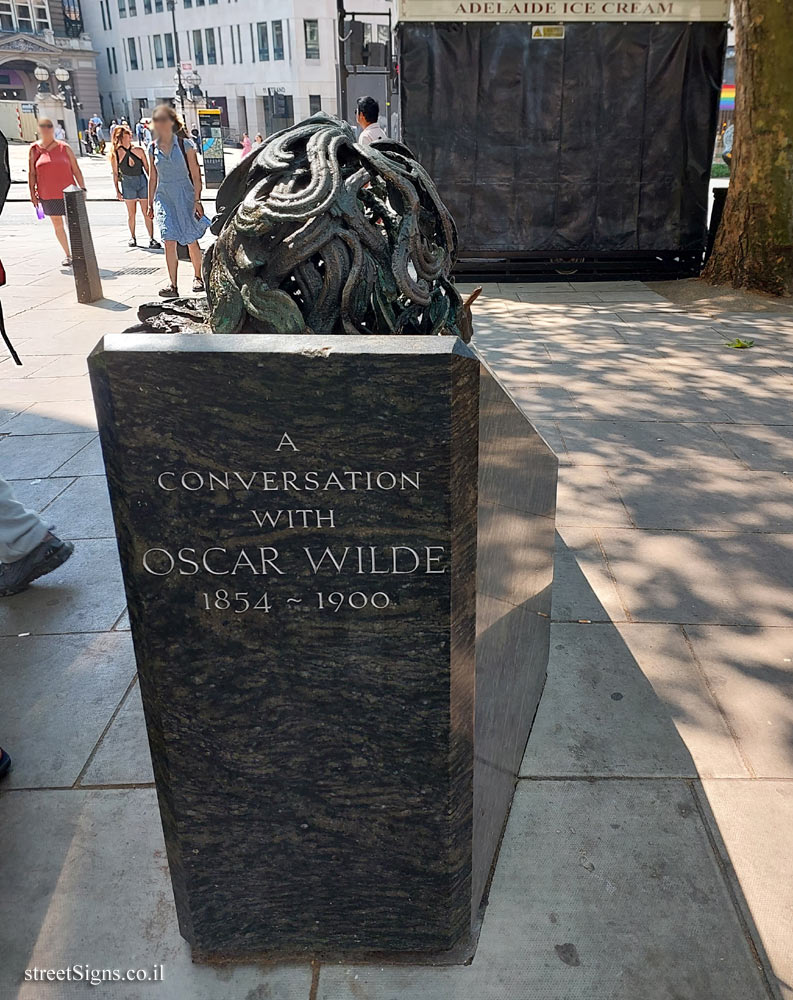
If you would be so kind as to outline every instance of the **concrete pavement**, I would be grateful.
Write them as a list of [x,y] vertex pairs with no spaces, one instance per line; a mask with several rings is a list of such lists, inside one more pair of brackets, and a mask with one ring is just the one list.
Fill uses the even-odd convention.
[[[557,451],[561,464],[552,654],[549,674],[493,881],[479,947],[472,966],[439,968],[346,964],[195,967],[177,930],[84,358],[102,334],[123,329],[165,278],[163,254],[128,249],[123,206],[100,202],[89,209],[107,299],[92,306],[76,305],[72,276],[57,269],[60,254],[47,222],[37,223],[24,203],[7,206],[0,229],[10,286],[0,296],[25,368],[0,360],[0,469],[22,497],[76,543],[75,555],[63,569],[0,605],[0,738],[17,764],[1,794],[0,1000],[73,997],[322,1000],[754,1000],[793,996],[793,483],[793,314],[781,304],[749,299],[725,310],[707,297],[688,312],[640,283],[576,283],[488,286],[477,304],[476,343]],[[163,983],[103,986],[23,983],[24,969],[82,964],[96,968],[165,966]],[[731,351],[723,340],[737,336],[754,338],[751,351]]]

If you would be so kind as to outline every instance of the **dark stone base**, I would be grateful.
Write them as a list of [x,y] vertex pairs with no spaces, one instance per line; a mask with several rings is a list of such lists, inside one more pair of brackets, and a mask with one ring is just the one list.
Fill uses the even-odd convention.
[[90,365],[180,929],[198,960],[381,956],[455,963],[471,958],[482,901],[545,675],[548,645],[556,467],[554,456],[473,350],[452,337],[292,337],[126,334],[108,336],[90,357]]

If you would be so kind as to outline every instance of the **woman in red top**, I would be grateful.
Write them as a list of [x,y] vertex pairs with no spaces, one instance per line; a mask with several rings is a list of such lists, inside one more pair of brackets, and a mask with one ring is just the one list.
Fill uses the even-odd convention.
[[40,139],[30,146],[28,176],[31,201],[36,207],[40,202],[44,212],[51,220],[58,240],[66,255],[62,265],[68,267],[72,263],[69,245],[64,225],[65,205],[63,193],[64,189],[76,183],[79,187],[85,189],[84,179],[73,152],[67,143],[54,138],[54,124],[51,119],[44,117],[38,120]]

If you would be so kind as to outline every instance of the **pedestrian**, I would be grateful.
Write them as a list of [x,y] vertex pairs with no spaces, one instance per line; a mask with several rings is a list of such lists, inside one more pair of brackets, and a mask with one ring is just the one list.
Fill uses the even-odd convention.
[[61,141],[66,141],[66,133],[64,127],[59,121],[55,126],[54,132],[55,138]]
[[192,291],[197,292],[205,291],[201,273],[201,251],[197,242],[209,225],[201,200],[202,180],[194,142],[187,136],[185,125],[173,107],[163,104],[154,109],[153,120],[154,139],[149,149],[149,174],[148,207],[149,218],[156,218],[160,235],[164,243],[170,283],[158,291],[162,298],[177,298],[177,244],[187,245],[194,272]]
[[379,105],[376,99],[370,96],[365,96],[358,99],[356,119],[362,130],[357,140],[358,144],[366,146],[375,141],[388,138],[378,122],[379,114]]
[[161,243],[154,238],[153,223],[148,214],[148,168],[146,152],[141,145],[133,145],[131,129],[127,126],[121,125],[115,129],[111,143],[110,162],[118,199],[125,202],[127,209],[130,238],[128,244],[131,248],[137,246],[136,237],[136,206],[140,208],[149,237],[149,249],[162,249]]
[[50,218],[57,238],[66,256],[61,266],[70,267],[72,262],[68,240],[64,226],[65,206],[63,191],[74,184],[85,190],[85,182],[74,153],[66,142],[55,139],[53,121],[49,118],[43,117],[38,120],[40,139],[31,145],[29,155],[28,181],[31,201],[36,208],[40,205],[44,215]]
[[251,152],[252,148],[252,144],[250,139],[247,133],[243,133],[242,144],[242,150],[241,155],[243,159]]
[[198,127],[195,125],[193,125],[190,131],[191,137],[196,144],[197,148],[200,148],[200,135]]
[[254,141],[254,146],[260,146],[263,142],[263,137],[261,133],[257,133],[255,136]]
[[6,597],[26,589],[30,583],[60,566],[70,557],[74,549],[73,543],[57,538],[37,514],[25,508],[14,496],[9,484],[0,477],[0,597]]

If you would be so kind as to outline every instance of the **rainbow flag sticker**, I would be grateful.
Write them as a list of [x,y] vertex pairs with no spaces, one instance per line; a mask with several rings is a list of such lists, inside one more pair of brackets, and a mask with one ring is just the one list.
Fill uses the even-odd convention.
[[735,106],[735,84],[724,84],[721,89],[720,108],[722,110],[734,110]]

